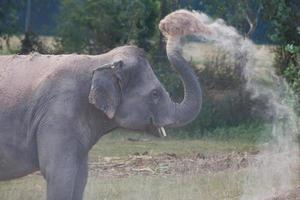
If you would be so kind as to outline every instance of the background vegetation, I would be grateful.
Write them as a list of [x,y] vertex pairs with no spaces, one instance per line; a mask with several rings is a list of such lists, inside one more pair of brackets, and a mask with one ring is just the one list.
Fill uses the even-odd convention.
[[[300,1],[296,0],[160,0],[47,0],[43,1],[33,0],[20,1],[14,0],[1,0],[0,5],[0,53],[5,54],[17,53],[25,54],[35,51],[54,54],[63,53],[77,53],[100,54],[120,45],[133,44],[143,48],[147,51],[155,71],[175,99],[180,100],[182,96],[182,87],[179,79],[172,71],[166,58],[164,40],[158,29],[158,23],[164,16],[173,11],[181,8],[198,10],[207,13],[215,18],[222,18],[229,24],[237,28],[240,33],[260,44],[268,45],[275,55],[275,61],[274,66],[279,74],[287,79],[297,95],[300,95],[300,66],[299,62],[300,46]],[[173,134],[178,136],[183,131],[188,131],[188,137],[224,136],[228,137],[227,131],[218,131],[227,128],[240,131],[231,131],[232,137],[243,136],[244,129],[254,133],[251,137],[255,139],[260,131],[264,126],[260,122],[265,119],[254,111],[252,106],[258,103],[251,100],[249,96],[243,89],[244,82],[236,64],[231,62],[226,62],[226,54],[219,52],[213,52],[205,62],[200,64],[198,60],[189,60],[196,66],[204,66],[204,68],[198,68],[198,73],[204,89],[204,103],[202,113],[196,121],[184,129]],[[22,45],[15,45],[14,41],[19,39]],[[206,50],[211,47],[203,46]],[[186,52],[187,58],[190,54]]]

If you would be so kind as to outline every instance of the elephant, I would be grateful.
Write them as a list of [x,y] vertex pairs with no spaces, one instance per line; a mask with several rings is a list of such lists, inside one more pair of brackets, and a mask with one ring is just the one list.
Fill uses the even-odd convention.
[[192,68],[182,55],[181,51],[175,48],[167,48],[167,55],[170,62],[181,78],[184,88],[184,99],[180,102],[174,102],[153,71],[143,49],[131,45],[116,48],[106,53],[98,55],[79,55],[75,54],[63,55],[43,55],[39,54],[23,55],[13,55],[0,56],[0,180],[3,181],[21,177],[39,170],[47,183],[47,200],[81,200],[87,180],[87,164],[88,152],[97,141],[104,135],[117,128],[139,131],[145,131],[156,134],[165,135],[164,127],[181,127],[193,121],[201,110],[202,96],[200,84]]

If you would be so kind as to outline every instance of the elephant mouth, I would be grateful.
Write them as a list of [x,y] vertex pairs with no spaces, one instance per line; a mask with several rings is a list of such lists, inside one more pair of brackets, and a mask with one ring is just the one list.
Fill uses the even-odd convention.
[[150,127],[148,127],[147,132],[148,132],[156,136],[162,137],[166,137],[167,135],[167,134],[164,127],[163,126],[159,126],[155,125],[155,124],[152,118],[150,119],[151,123]]
[[150,127],[149,126],[146,130],[146,132],[150,134],[155,136],[160,137],[162,138],[167,136],[167,134],[164,128],[165,127],[160,127],[158,128],[154,126]]

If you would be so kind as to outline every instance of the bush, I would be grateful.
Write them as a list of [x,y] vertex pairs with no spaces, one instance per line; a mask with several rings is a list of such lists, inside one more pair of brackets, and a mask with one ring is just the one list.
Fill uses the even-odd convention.
[[281,73],[286,79],[296,94],[300,95],[300,71],[299,58],[300,54],[299,47],[295,46],[291,44],[289,44],[284,47],[278,47],[277,52],[277,59],[276,61],[277,69],[279,69],[279,73]]
[[271,137],[271,125],[264,123],[260,121],[253,121],[251,122],[239,124],[235,126],[223,126],[217,127],[213,129],[207,130],[194,130],[193,132],[185,130],[181,130],[173,129],[167,132],[171,137],[181,139],[191,139],[189,138],[198,139],[210,139],[226,141],[230,141],[235,140],[248,142],[255,143],[262,143],[268,141]]
[[[198,118],[193,123],[186,127],[186,130],[193,132],[195,134],[205,135],[207,130],[213,130],[217,128],[237,126],[240,124],[248,123],[252,123],[253,121],[262,120],[262,117],[252,112],[254,106],[259,102],[251,100],[249,93],[245,91],[244,86],[245,82],[242,73],[242,66],[223,51],[218,51],[214,53],[207,59],[203,63],[203,67],[197,71],[200,77],[204,94],[202,110]],[[203,132],[199,134],[198,128]]]
[[227,89],[231,89],[240,90],[240,89],[243,84],[243,77],[241,74],[241,66],[236,62],[232,60],[231,56],[226,53],[221,51],[217,51],[216,53],[210,56],[210,58],[206,59],[203,64],[204,66],[203,70],[198,70],[198,73],[201,79],[202,84],[208,89],[218,89],[222,90]]

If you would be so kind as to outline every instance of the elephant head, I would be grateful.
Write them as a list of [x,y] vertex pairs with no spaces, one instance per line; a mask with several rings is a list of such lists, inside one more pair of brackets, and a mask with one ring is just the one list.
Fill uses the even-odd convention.
[[89,102],[105,113],[108,118],[115,121],[118,127],[134,130],[160,130],[161,135],[165,135],[163,127],[178,127],[183,126],[195,119],[200,111],[202,99],[201,89],[197,78],[190,65],[181,55],[180,51],[175,48],[167,48],[168,59],[179,74],[184,85],[184,100],[180,103],[173,102],[168,93],[164,87],[159,81],[153,71],[147,59],[143,50],[133,46],[124,46],[115,49],[107,53],[107,57],[112,58],[108,63],[94,70],[92,78],[92,82],[89,97]]

